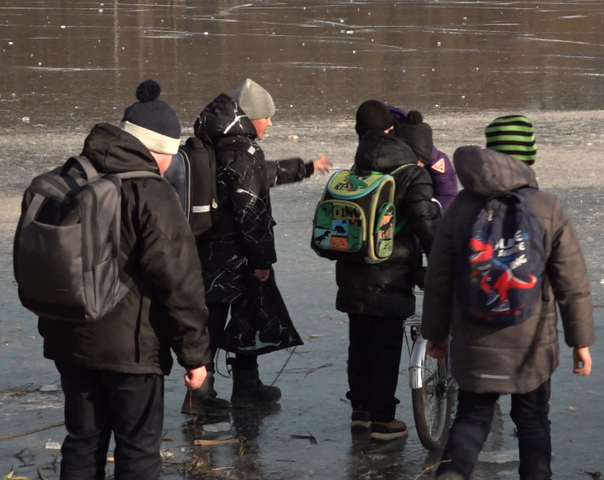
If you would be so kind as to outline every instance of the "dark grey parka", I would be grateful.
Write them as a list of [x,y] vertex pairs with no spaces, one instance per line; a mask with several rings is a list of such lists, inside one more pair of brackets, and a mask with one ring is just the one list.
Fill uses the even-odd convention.
[[542,300],[531,317],[519,325],[502,328],[492,325],[469,322],[457,301],[456,267],[458,259],[466,244],[462,232],[467,231],[468,225],[486,197],[527,186],[537,188],[537,181],[533,170],[522,162],[502,153],[471,146],[458,148],[454,155],[454,165],[464,190],[460,192],[443,219],[434,242],[427,273],[421,333],[424,337],[435,342],[444,340],[452,332],[450,349],[452,372],[461,389],[478,393],[527,393],[541,385],[552,375],[559,363],[556,302],[560,310],[566,343],[572,347],[583,347],[592,345],[594,341],[592,306],[586,267],[575,232],[568,215],[557,198],[552,194],[536,190],[523,193],[538,222],[543,237],[546,259],[546,279],[542,293]]

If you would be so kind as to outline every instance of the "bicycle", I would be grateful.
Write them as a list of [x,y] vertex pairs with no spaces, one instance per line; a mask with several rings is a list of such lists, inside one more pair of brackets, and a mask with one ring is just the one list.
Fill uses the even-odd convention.
[[429,356],[426,350],[427,341],[420,335],[421,315],[414,315],[406,320],[404,326],[404,339],[409,355],[409,384],[412,391],[412,404],[417,433],[421,443],[427,449],[432,451],[440,449],[444,445],[448,432],[451,420],[452,397],[454,389],[454,384],[450,372],[449,356],[441,363]]

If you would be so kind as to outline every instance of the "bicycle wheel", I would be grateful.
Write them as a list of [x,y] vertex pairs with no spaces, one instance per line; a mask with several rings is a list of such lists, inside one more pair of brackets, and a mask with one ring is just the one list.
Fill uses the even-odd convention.
[[438,450],[443,446],[447,436],[451,419],[451,401],[449,393],[449,380],[446,367],[428,355],[424,349],[421,372],[422,378],[422,387],[412,389],[412,405],[417,432],[422,445],[429,450]]

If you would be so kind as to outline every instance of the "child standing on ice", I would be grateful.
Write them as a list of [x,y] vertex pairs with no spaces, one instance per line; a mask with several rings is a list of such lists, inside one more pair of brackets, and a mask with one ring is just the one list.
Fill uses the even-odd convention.
[[[559,362],[556,303],[560,309],[566,343],[573,348],[574,374],[590,375],[591,359],[588,347],[594,343],[593,315],[586,267],[570,218],[555,195],[539,191],[534,171],[529,167],[535,160],[537,150],[533,126],[524,116],[497,117],[486,129],[487,149],[471,146],[458,148],[454,155],[454,164],[464,190],[460,192],[442,221],[432,249],[426,282],[421,333],[428,341],[428,353],[435,358],[444,359],[448,347],[447,340],[451,332],[450,358],[453,376],[459,385],[457,414],[449,435],[437,476],[441,480],[469,480],[490,429],[496,402],[501,394],[512,394],[511,417],[517,427],[520,457],[519,480],[551,480],[551,446],[549,413],[550,379]],[[538,237],[531,240],[543,244],[541,264],[546,270],[533,310],[523,322],[503,327],[495,324],[492,318],[504,313],[504,308],[494,309],[489,322],[470,319],[472,310],[461,306],[468,285],[457,272],[468,246],[467,232],[476,220],[476,216],[491,196],[511,193],[520,195],[535,217]],[[480,254],[486,259],[496,256],[485,238],[485,248],[470,257],[469,262],[481,261]],[[498,281],[491,272],[485,280],[492,283]],[[510,282],[505,288],[518,288]]]
[[394,135],[404,140],[412,149],[418,159],[418,164],[426,168],[432,179],[435,197],[441,204],[445,212],[453,201],[458,191],[457,176],[448,156],[433,145],[432,138],[432,131],[431,126],[424,122],[421,113],[415,110],[407,112],[393,106],[388,107],[394,118]]
[[415,313],[415,297],[413,293],[418,270],[421,266],[422,249],[429,255],[438,222],[439,212],[432,200],[434,195],[431,179],[426,169],[417,165],[417,157],[406,143],[392,134],[394,120],[386,105],[378,100],[367,100],[357,109],[355,129],[360,139],[353,167],[360,171],[375,171],[393,174],[396,185],[394,202],[398,218],[406,220],[403,227],[395,232],[392,255],[387,260],[375,265],[361,260],[336,260],[336,280],[338,288],[335,308],[348,314],[350,321],[348,368],[349,391],[346,396],[350,399],[352,406],[351,428],[370,430],[371,439],[386,441],[407,437],[408,429],[404,422],[395,419],[397,401],[395,397],[402,348],[404,320]]

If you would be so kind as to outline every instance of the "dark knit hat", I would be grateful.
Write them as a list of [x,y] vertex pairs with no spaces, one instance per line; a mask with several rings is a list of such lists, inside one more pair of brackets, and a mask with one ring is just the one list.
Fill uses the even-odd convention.
[[400,124],[395,132],[397,137],[405,141],[411,148],[417,157],[425,163],[429,163],[433,149],[433,137],[432,130],[429,124],[423,122],[423,118],[420,112],[412,109],[408,113],[405,121]]
[[153,80],[149,79],[141,83],[136,90],[136,97],[139,101],[126,108],[120,128],[136,137],[152,152],[170,154],[177,154],[180,142],[181,127],[175,111],[165,102],[159,99],[161,88],[159,84]]
[[498,151],[509,155],[527,163],[532,166],[536,158],[537,148],[533,124],[525,117],[520,115],[510,115],[496,118],[486,127],[485,132],[487,140],[486,148]]
[[248,117],[253,120],[257,119],[269,118],[275,115],[275,106],[272,98],[268,91],[252,80],[248,78],[244,83],[235,90],[232,97],[239,105]]
[[362,103],[359,107],[356,113],[356,122],[355,129],[359,137],[363,137],[368,131],[373,129],[377,130],[384,131],[393,126],[394,119],[388,108],[384,103],[377,100],[369,100]]

